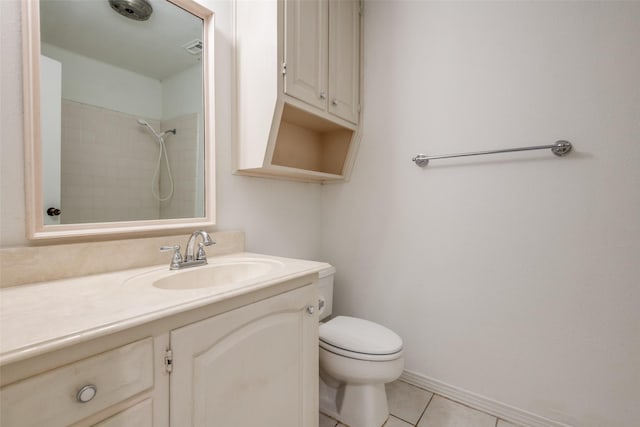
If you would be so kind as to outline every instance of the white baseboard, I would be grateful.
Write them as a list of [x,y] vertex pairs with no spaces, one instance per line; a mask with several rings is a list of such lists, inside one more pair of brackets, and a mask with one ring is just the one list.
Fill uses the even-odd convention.
[[506,421],[526,427],[571,427],[570,425],[549,419],[529,412],[456,387],[431,378],[426,377],[410,371],[405,370],[401,376],[400,379],[408,383],[455,401],[495,416]]

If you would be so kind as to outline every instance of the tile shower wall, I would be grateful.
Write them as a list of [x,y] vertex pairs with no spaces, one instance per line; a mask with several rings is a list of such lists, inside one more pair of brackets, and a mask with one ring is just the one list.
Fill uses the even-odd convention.
[[[169,134],[166,138],[174,183],[174,195],[170,200],[161,203],[151,194],[151,185],[159,154],[158,144],[150,132],[138,124],[136,116],[63,99],[62,104],[62,156],[61,197],[62,223],[118,221],[194,216],[196,179],[195,174],[198,140],[197,113],[165,121],[146,119],[155,129],[177,129],[176,135]],[[170,190],[164,157],[161,164],[160,193],[164,197]]]
[[[196,212],[196,193],[198,176],[196,166],[200,160],[198,127],[199,119],[198,114],[194,113],[167,120],[162,120],[161,128],[164,132],[169,129],[176,129],[176,135],[168,134],[165,138],[167,151],[170,164],[174,187],[173,196],[168,200],[160,203],[160,218],[187,218],[197,216],[203,216],[204,212]],[[161,197],[166,197],[170,191],[170,183],[164,159],[161,165],[160,185],[161,191]]]
[[[106,109],[63,99],[62,104],[62,156],[61,195],[62,223],[97,222],[123,220],[156,219],[160,217],[160,207],[158,201],[151,195],[151,183],[158,156],[158,145],[153,136],[144,128],[137,123],[137,117]],[[160,121],[145,119],[156,129],[160,128]]]

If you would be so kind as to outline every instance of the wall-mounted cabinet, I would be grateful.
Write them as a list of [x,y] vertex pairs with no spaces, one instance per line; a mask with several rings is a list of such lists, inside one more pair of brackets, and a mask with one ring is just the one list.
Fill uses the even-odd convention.
[[349,177],[360,139],[359,122],[361,98],[361,9],[360,0],[282,0],[275,2],[235,2],[235,62],[236,66],[235,145],[235,171],[240,174],[320,182],[345,180]]

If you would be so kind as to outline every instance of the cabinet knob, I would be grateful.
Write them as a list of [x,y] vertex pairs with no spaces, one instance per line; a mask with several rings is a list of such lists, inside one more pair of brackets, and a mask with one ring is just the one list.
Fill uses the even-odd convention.
[[320,99],[325,100],[326,98],[326,94],[323,90],[319,95]]
[[76,400],[81,403],[86,403],[90,401],[94,398],[97,393],[97,388],[94,384],[89,384],[84,386],[77,392],[76,396]]
[[337,100],[333,99],[331,102],[331,103],[333,106],[337,106],[338,104]]
[[306,308],[307,313],[310,315],[312,315],[315,311],[315,307],[312,305],[308,305]]

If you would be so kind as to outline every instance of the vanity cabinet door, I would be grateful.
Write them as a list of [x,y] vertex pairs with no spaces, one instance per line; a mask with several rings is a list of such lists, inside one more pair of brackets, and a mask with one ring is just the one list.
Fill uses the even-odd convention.
[[328,84],[329,102],[328,109],[330,113],[353,123],[357,124],[359,115],[360,69],[360,0],[329,0],[329,79]]
[[289,427],[316,427],[318,422],[318,335],[317,292],[315,285],[310,285],[171,331],[171,344],[173,355],[173,368],[170,380],[170,410],[171,426],[227,426],[260,427],[268,426]]
[[284,89],[285,93],[322,110],[326,110],[327,102],[327,67],[328,43],[327,36],[328,26],[327,22],[328,16],[327,0],[286,0],[285,5],[285,57],[286,68]]

